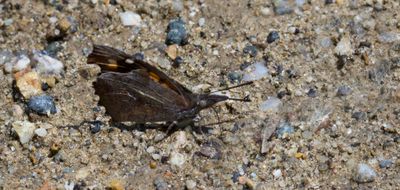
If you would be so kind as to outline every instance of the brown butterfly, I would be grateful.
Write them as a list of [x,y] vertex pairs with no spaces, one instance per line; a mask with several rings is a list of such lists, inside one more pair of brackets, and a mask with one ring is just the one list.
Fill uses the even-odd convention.
[[[94,45],[92,53],[88,57],[87,64],[98,64],[101,68],[101,73],[94,85],[96,93],[100,98],[99,104],[105,107],[107,112],[115,122],[133,121],[138,123],[155,122],[163,121],[168,122],[179,122],[187,120],[193,120],[201,110],[210,107],[219,102],[229,100],[249,101],[248,98],[241,99],[229,98],[229,96],[208,94],[197,94],[192,92],[171,78],[155,67],[144,61],[138,59],[119,50],[106,46]],[[234,87],[246,85],[251,83],[246,83]]]

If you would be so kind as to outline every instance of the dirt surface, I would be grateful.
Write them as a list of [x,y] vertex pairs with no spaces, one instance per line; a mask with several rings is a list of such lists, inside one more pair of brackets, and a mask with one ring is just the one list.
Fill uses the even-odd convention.
[[[89,0],[46,1],[2,0],[0,4],[0,51],[12,51],[14,57],[23,54],[31,58],[30,67],[35,71],[35,62],[32,58],[32,51],[55,51],[54,58],[63,62],[63,73],[40,75],[48,87],[42,93],[53,97],[57,110],[55,114],[39,115],[29,110],[28,99],[22,95],[15,82],[18,78],[18,73],[6,71],[5,64],[0,64],[0,161],[0,186],[5,189],[255,189],[397,189],[400,184],[400,87],[400,6],[398,1],[371,0],[301,1],[276,1],[242,0],[217,1],[201,0],[191,1],[119,0],[115,1]],[[99,99],[92,86],[100,70],[97,66],[85,64],[93,44],[106,45],[120,49],[130,54],[143,52],[147,60],[194,92],[206,92],[238,84],[247,65],[261,61],[268,69],[268,74],[251,85],[231,90],[226,94],[238,98],[250,95],[251,103],[228,101],[215,106],[216,114],[212,109],[202,110],[200,122],[165,137],[165,130],[140,128],[130,122],[124,125],[112,123],[104,108],[96,103]],[[174,62],[165,43],[168,23],[179,17],[185,22],[188,35],[188,44],[178,47],[177,54],[184,59],[180,67],[170,67]],[[33,123],[36,129],[46,129],[46,135],[38,132],[24,144],[15,127],[23,121]],[[123,26],[119,13],[130,10],[140,15],[142,22],[136,26]],[[278,103],[272,108],[260,109],[268,98]],[[279,39],[269,34],[274,31],[278,33]],[[221,124],[208,125],[219,121],[230,121]],[[204,124],[208,130],[196,130]]]

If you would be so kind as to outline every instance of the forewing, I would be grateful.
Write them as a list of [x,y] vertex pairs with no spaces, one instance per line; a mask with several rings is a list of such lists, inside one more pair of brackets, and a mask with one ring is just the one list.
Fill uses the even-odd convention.
[[181,97],[174,91],[163,87],[149,78],[147,75],[139,70],[128,73],[120,73],[112,72],[102,73],[98,78],[94,86],[97,94],[101,97],[99,103],[105,107],[108,114],[112,117],[114,121],[156,122],[157,121],[174,121],[178,119],[178,113],[186,108]]
[[164,88],[169,89],[175,91],[178,95],[183,97],[182,101],[184,102],[186,106],[190,106],[194,104],[192,92],[190,91],[180,84],[155,67],[148,63],[140,60],[134,60],[130,56],[119,50],[106,46],[94,45],[92,53],[89,55],[87,63],[92,64],[96,64],[100,66],[103,72],[107,72],[111,71],[116,72],[130,72],[136,70],[147,73],[147,77]]

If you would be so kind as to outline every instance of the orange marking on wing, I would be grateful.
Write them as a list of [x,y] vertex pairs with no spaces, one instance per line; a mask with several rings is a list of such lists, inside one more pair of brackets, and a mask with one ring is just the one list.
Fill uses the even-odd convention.
[[116,64],[108,64],[106,65],[107,69],[112,70],[117,70],[118,67],[120,67]]
[[158,82],[160,81],[160,77],[156,74],[152,72],[149,72],[149,76],[153,81]]

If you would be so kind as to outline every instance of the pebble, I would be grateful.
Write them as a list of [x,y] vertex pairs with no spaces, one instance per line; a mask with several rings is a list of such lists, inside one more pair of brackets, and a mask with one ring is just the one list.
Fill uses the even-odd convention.
[[273,171],[273,176],[276,178],[278,178],[282,176],[282,172],[281,169],[277,169]]
[[319,43],[322,48],[326,48],[330,47],[333,43],[330,37],[324,37],[320,39]]
[[102,126],[102,122],[100,121],[96,121],[98,120],[91,122],[90,125],[90,129],[91,133],[95,134],[101,131]]
[[170,70],[172,66],[172,65],[169,60],[165,57],[158,57],[157,60],[158,61],[156,61],[160,68],[167,70]]
[[359,164],[358,164],[357,168],[355,171],[353,179],[357,182],[360,183],[364,183],[373,182],[377,176],[377,175],[373,168],[372,168],[366,164],[361,164],[363,163]]
[[17,87],[19,91],[25,99],[29,99],[30,97],[38,95],[42,93],[42,89],[41,80],[37,72],[33,71],[25,73],[21,76],[16,77],[16,87]]
[[271,9],[268,7],[261,7],[260,9],[260,13],[264,16],[270,16],[272,13]]
[[25,55],[21,54],[23,55],[20,55],[16,58],[11,60],[5,64],[5,66],[4,70],[9,73],[13,72],[17,72],[23,70],[28,67],[30,63],[30,59]]
[[178,13],[182,11],[183,11],[184,7],[182,0],[173,0],[172,3],[172,10]]
[[155,150],[154,146],[149,146],[146,150],[147,153],[152,154]]
[[222,158],[221,145],[217,142],[212,140],[205,143],[201,146],[200,153],[203,156],[207,157],[211,159],[220,159]]
[[125,189],[124,185],[122,181],[117,179],[114,179],[110,181],[109,189],[112,190],[123,190]]
[[379,163],[379,167],[382,168],[388,168],[392,166],[393,162],[392,160],[381,160]]
[[227,78],[228,76],[229,81],[232,83],[240,83],[243,78],[243,74],[240,72],[233,71],[233,72],[228,73]]
[[294,128],[291,124],[287,122],[282,122],[284,123],[280,123],[279,126],[276,131],[276,135],[278,138],[282,138],[286,136],[287,135],[294,133]]
[[195,189],[197,184],[196,183],[195,181],[191,180],[186,180],[185,184],[186,188],[186,189],[191,190]]
[[347,36],[344,37],[343,36],[337,45],[336,45],[335,49],[335,53],[340,56],[351,56],[353,52],[353,50],[351,46],[351,42],[349,37]]
[[340,96],[345,96],[349,95],[352,91],[352,89],[348,86],[340,86],[337,91],[337,95]]
[[251,45],[247,45],[243,50],[243,53],[246,54],[250,55],[252,57],[256,57],[258,52],[257,48],[255,46]]
[[34,56],[33,58],[37,61],[37,65],[35,67],[36,71],[40,74],[49,75],[54,75],[52,74],[59,75],[63,72],[63,70],[64,66],[62,62],[56,59],[44,54],[40,52],[34,52]]
[[162,177],[158,177],[153,181],[155,182],[153,182],[156,188],[156,190],[166,190],[170,189],[168,187],[168,183],[166,183],[164,179]]
[[180,65],[184,63],[184,61],[182,57],[178,56],[174,59],[173,67],[174,66],[175,67],[179,67]]
[[56,112],[56,107],[54,101],[52,97],[47,95],[42,95],[38,96],[35,96],[31,97],[28,103],[28,108],[38,114],[42,115],[46,115],[55,114]]
[[398,41],[400,41],[400,33],[388,32],[383,32],[385,33],[380,33],[378,36],[378,40],[383,43],[392,43]]
[[140,15],[131,11],[127,11],[125,12],[119,13],[120,18],[123,25],[126,26],[133,26],[140,27],[141,25],[142,20]]
[[187,42],[187,35],[185,23],[183,20],[179,19],[171,20],[167,28],[167,33],[166,42],[164,42],[168,45],[174,44],[181,45],[185,45]]
[[356,119],[358,121],[365,119],[367,116],[368,115],[364,112],[358,111],[360,112],[355,112],[352,114],[352,118]]
[[13,104],[11,111],[12,117],[14,117],[14,119],[21,119],[23,117],[24,113],[24,111],[21,106],[20,106],[16,104],[14,106]]
[[10,61],[11,61],[11,59],[13,55],[11,51],[7,50],[3,50],[1,51],[0,52],[0,66]]
[[178,48],[176,44],[171,44],[173,45],[169,45],[166,49],[165,51],[169,58],[171,58],[173,61],[177,56],[178,52]]
[[45,47],[45,52],[50,56],[54,58],[58,57],[57,56],[57,53],[63,49],[62,44],[60,42],[56,41],[54,41],[47,45],[46,49]]
[[249,66],[245,69],[245,72],[243,76],[243,81],[247,82],[249,81],[253,81],[261,79],[266,76],[267,76],[269,71],[267,67],[265,66],[265,62],[261,61],[262,62],[257,62]]
[[274,10],[276,14],[281,15],[285,14],[289,14],[293,12],[293,9],[290,4],[289,0],[275,0],[273,1],[274,5]]
[[317,96],[317,92],[316,89],[312,88],[311,87],[307,93],[307,96],[313,98],[315,98]]
[[27,143],[33,138],[35,129],[36,129],[35,124],[28,121],[17,121],[13,123],[12,122],[12,126],[19,138],[20,143],[23,144]]
[[185,164],[186,160],[185,155],[182,154],[177,152],[173,152],[170,154],[169,163],[172,165],[179,167],[181,167]]
[[58,27],[61,31],[65,33],[66,32],[72,27],[72,23],[70,22],[70,18],[69,20],[66,16],[64,19],[63,17],[60,21],[59,19]]
[[273,97],[267,97],[269,98],[265,101],[261,103],[260,108],[261,111],[270,112],[278,112],[282,104],[282,102],[279,98]]
[[280,39],[280,36],[278,32],[276,31],[272,31],[268,34],[267,39],[267,43],[272,43]]
[[198,23],[200,27],[203,27],[205,24],[205,18],[203,17],[199,19]]
[[47,134],[47,130],[43,128],[39,128],[34,131],[37,136],[41,137],[45,137]]

